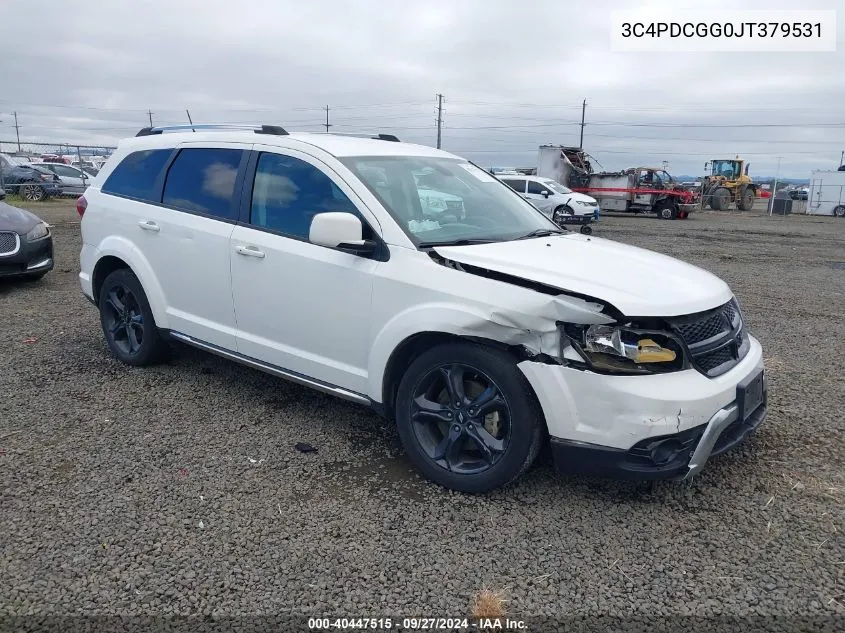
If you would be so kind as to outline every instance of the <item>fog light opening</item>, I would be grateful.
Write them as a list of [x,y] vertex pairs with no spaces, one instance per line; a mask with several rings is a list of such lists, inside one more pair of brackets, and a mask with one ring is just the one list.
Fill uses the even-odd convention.
[[651,458],[654,464],[660,466],[665,465],[671,462],[684,450],[684,446],[677,440],[673,439],[669,439],[660,442],[651,448]]

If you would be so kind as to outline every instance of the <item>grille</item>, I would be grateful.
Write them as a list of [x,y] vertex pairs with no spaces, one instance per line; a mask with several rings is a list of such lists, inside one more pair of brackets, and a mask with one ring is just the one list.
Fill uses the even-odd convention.
[[15,233],[11,232],[0,232],[0,255],[5,255],[13,253],[17,250],[17,237]]
[[749,349],[747,337],[744,331],[739,305],[733,300],[717,309],[694,315],[673,319],[672,324],[677,333],[681,335],[690,352],[692,364],[702,373],[711,377],[719,375],[729,370],[743,358]]
[[712,352],[703,354],[697,357],[696,360],[698,364],[705,372],[709,372],[723,364],[735,359],[735,355],[730,345]]
[[679,324],[678,329],[686,342],[690,345],[704,341],[723,333],[728,327],[723,315],[725,313],[721,310],[701,320],[692,322],[687,324]]

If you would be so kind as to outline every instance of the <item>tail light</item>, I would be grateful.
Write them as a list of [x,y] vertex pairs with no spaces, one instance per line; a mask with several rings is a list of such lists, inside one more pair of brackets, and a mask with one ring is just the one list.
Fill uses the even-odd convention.
[[87,207],[87,201],[84,196],[80,196],[77,201],[76,205],[76,209],[81,219],[84,214]]

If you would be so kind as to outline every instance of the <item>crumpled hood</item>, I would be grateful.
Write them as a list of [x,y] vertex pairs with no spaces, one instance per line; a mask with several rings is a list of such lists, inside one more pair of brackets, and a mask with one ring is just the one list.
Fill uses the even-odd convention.
[[605,239],[570,233],[565,235],[477,245],[436,247],[435,251],[442,256],[457,262],[499,272],[608,302],[627,316],[652,316],[671,317],[699,312],[722,305],[731,299],[733,293],[725,282],[705,270],[665,255]]
[[0,202],[0,231],[13,231],[20,234],[25,234],[42,221],[38,217],[28,211],[11,206],[3,202]]

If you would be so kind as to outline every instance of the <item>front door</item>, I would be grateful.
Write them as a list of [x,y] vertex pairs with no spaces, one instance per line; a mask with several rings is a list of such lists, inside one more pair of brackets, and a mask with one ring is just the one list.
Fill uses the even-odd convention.
[[311,220],[317,213],[335,211],[355,213],[363,221],[366,238],[373,225],[360,210],[365,207],[351,189],[326,165],[307,154],[293,150],[256,146],[254,176],[248,176],[245,185],[252,193],[245,198],[248,214],[232,233],[230,250],[233,294],[237,321],[238,350],[241,354],[307,377],[362,394],[368,391],[367,368],[371,337],[370,324],[373,273],[380,263],[372,259],[313,244],[308,241]]

